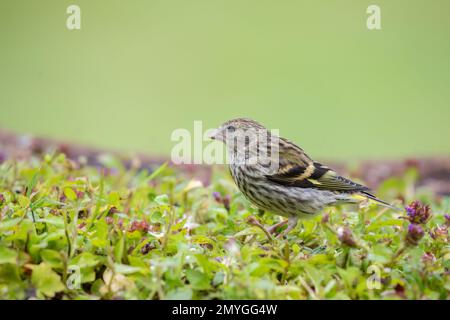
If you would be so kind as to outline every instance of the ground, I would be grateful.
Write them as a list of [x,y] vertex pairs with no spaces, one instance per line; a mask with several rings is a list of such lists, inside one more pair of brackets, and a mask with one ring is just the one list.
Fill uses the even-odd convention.
[[427,189],[415,189],[415,169],[407,170],[402,178],[390,179],[380,185],[376,194],[388,200],[398,198],[397,205],[409,209],[397,212],[371,204],[331,208],[314,218],[302,221],[285,239],[269,238],[261,227],[272,225],[283,218],[267,213],[260,213],[243,198],[223,168],[214,168],[211,184],[206,185],[174,168],[164,165],[152,171],[134,166],[126,168],[115,157],[103,156],[98,166],[67,159],[64,154],[54,153],[15,161],[6,159],[0,166],[0,299],[305,299],[448,299],[450,287],[450,255],[448,234],[450,198],[436,196]]

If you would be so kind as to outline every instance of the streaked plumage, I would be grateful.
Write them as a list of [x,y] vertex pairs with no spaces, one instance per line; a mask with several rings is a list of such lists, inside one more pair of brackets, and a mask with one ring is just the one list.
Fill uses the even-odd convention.
[[[368,188],[339,175],[330,168],[312,160],[300,147],[285,139],[272,134],[260,124],[250,119],[239,118],[226,122],[212,134],[211,138],[223,141],[227,145],[230,156],[230,162],[229,166],[231,174],[240,191],[255,205],[259,208],[289,218],[289,225],[285,233],[289,232],[296,224],[298,219],[307,217],[321,212],[325,207],[343,203],[354,203],[359,201],[363,198],[368,198],[391,208],[395,208],[371,194]],[[269,151],[265,159],[277,160],[277,167],[269,166],[264,160],[251,162],[249,159],[257,158],[265,142]],[[245,136],[243,145],[236,146],[236,141]],[[266,136],[260,136],[261,131]]]

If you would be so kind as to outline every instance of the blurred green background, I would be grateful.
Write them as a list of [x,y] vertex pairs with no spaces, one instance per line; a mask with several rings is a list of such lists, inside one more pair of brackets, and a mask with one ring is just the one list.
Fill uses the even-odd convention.
[[[450,150],[450,1],[386,0],[281,1],[257,0],[172,0],[92,0],[50,1],[0,0],[0,126],[17,131],[70,140],[96,146],[168,155],[174,143],[169,140],[172,130],[182,127],[192,129],[194,120],[204,120],[205,127],[213,127],[230,118],[241,116],[253,117],[271,128],[279,128],[282,135],[295,141],[315,157],[342,159],[379,158],[448,154]],[[371,3],[381,6],[382,31],[369,31],[366,26],[366,9]],[[66,29],[66,7],[74,3],[81,7],[82,29],[73,31]]]

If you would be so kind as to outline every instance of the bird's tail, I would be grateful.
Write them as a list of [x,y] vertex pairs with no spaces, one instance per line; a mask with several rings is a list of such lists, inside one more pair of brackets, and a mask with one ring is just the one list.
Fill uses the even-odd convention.
[[378,198],[372,194],[364,191],[361,192],[361,193],[363,196],[372,200],[379,204],[380,204],[386,207],[396,211],[401,211],[403,210],[390,204]]

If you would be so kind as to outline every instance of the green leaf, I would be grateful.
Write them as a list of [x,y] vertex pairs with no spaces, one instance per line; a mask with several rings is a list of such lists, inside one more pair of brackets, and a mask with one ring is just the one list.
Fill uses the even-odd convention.
[[115,260],[117,263],[121,263],[124,259],[124,256],[127,254],[124,252],[125,246],[125,236],[121,234],[114,247],[114,256]]
[[147,182],[151,181],[163,172],[167,166],[167,162],[163,164],[151,173],[147,180]]
[[13,283],[17,283],[21,282],[21,280],[19,268],[16,264],[6,263],[8,264],[0,264],[0,285],[3,283],[10,285]]
[[143,271],[141,267],[137,267],[124,264],[120,264],[116,263],[115,265],[114,263],[114,268],[115,272],[123,274],[130,274],[139,272]]
[[30,235],[34,234],[34,226],[33,221],[29,220],[22,220],[22,222],[16,226],[15,233],[12,235],[10,239],[26,241],[26,240]]
[[204,255],[200,254],[196,254],[195,257],[199,265],[208,276],[214,271],[218,269],[219,268],[219,264],[216,261],[209,258]]
[[213,241],[208,237],[201,235],[195,235],[193,236],[192,237],[192,243],[199,244],[211,244],[209,245],[214,246],[214,241]]
[[22,208],[28,208],[30,204],[30,199],[27,197],[23,195],[18,194],[20,195],[17,196],[17,200],[19,204],[21,207]]
[[174,290],[169,291],[166,296],[165,298],[168,300],[191,300],[193,295],[192,289],[188,287],[184,287],[186,288],[178,288]]
[[68,199],[72,201],[75,201],[77,198],[77,196],[73,189],[69,187],[65,187],[67,188],[64,188],[64,193],[67,198]]
[[114,205],[118,205],[118,203],[120,200],[120,194],[116,191],[112,191],[108,196],[108,203]]
[[59,229],[63,229],[64,227],[64,220],[62,217],[54,216],[48,216],[47,218],[41,219],[37,219],[36,222],[40,222],[55,226],[55,227]]
[[186,276],[193,289],[198,290],[205,290],[209,289],[211,285],[209,279],[206,275],[206,274],[197,270],[192,269],[188,269],[187,271],[186,269]]
[[169,203],[169,199],[168,195],[164,194],[163,195],[159,195],[156,197],[155,197],[154,201],[159,205],[168,205]]
[[63,269],[64,265],[62,258],[61,253],[57,251],[48,249],[45,249],[41,250],[40,255],[43,261],[50,265],[53,269]]
[[217,272],[214,276],[213,281],[213,285],[216,286],[222,284],[225,278],[225,273],[220,271],[221,272]]
[[15,218],[11,219],[5,219],[5,220],[0,222],[0,232],[3,232],[11,229],[19,223],[19,222],[23,220],[20,218]]
[[152,213],[150,217],[150,222],[153,223],[164,223],[165,220],[161,212],[160,211],[156,211]]
[[383,245],[374,245],[368,255],[369,260],[370,260],[374,262],[383,264],[389,262],[393,254],[392,250],[388,247]]
[[104,218],[99,220],[96,220],[95,227],[95,235],[93,239],[92,240],[92,244],[98,247],[99,247],[103,248],[107,246],[108,242],[108,226]]
[[81,271],[81,283],[87,283],[95,281],[96,276],[94,268],[82,268]]
[[75,265],[81,268],[89,267],[93,267],[97,265],[101,261],[100,258],[89,252],[83,252],[75,257],[70,261],[70,265]]
[[366,231],[373,231],[383,227],[390,226],[401,226],[403,223],[403,221],[399,219],[389,219],[387,220],[380,220],[373,223],[369,225],[366,229]]
[[17,261],[17,259],[18,255],[16,251],[8,248],[2,247],[0,247],[0,264],[4,264],[9,263],[15,264]]
[[28,198],[31,194],[35,186],[36,186],[39,175],[39,170],[36,170],[36,171],[29,182],[29,184],[27,186],[27,191],[26,195]]
[[64,284],[62,283],[59,275],[53,271],[50,265],[44,262],[39,265],[34,267],[32,273],[31,281],[37,291],[48,297],[53,297],[56,293],[64,290],[65,288]]
[[351,288],[355,282],[355,281],[360,275],[360,271],[358,268],[354,267],[347,267],[349,268],[345,269],[338,268],[338,272],[340,276],[348,288]]
[[287,262],[283,260],[276,259],[270,258],[261,258],[255,266],[254,270],[250,273],[253,275],[257,276],[261,276],[266,273],[272,270],[279,272],[284,272],[285,269],[287,265]]

